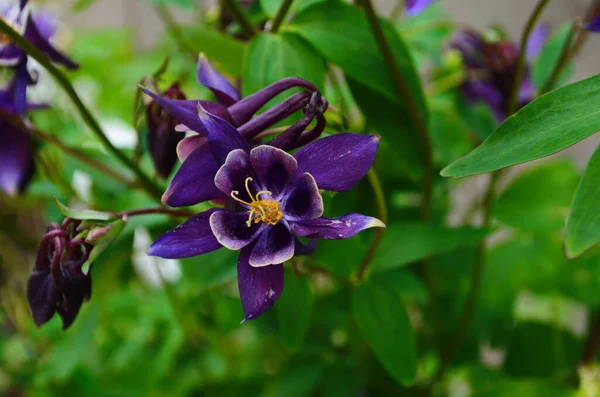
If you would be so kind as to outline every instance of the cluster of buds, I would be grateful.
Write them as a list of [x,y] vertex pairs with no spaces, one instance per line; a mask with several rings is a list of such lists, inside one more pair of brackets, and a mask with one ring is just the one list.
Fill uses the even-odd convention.
[[110,226],[100,225],[92,225],[88,221],[84,221],[66,218],[61,225],[54,223],[48,227],[38,249],[35,265],[27,283],[27,295],[34,322],[39,327],[47,322],[57,313],[62,319],[64,329],[70,327],[77,315],[83,303],[91,298],[91,279],[90,275],[91,265],[86,267],[93,248],[110,230]]

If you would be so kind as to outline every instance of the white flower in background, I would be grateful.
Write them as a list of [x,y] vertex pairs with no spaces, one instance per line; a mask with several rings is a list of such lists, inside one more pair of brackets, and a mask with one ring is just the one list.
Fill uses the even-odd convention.
[[90,175],[80,170],[75,170],[73,174],[72,181],[72,186],[75,191],[80,199],[85,202],[91,202],[92,195],[91,190],[93,181]]
[[141,227],[137,227],[134,234],[133,253],[133,262],[136,272],[141,280],[146,284],[151,287],[157,288],[162,286],[164,282],[170,283],[174,283],[180,279],[181,275],[181,267],[178,260],[170,260],[149,256],[145,253],[152,241],[147,229]]

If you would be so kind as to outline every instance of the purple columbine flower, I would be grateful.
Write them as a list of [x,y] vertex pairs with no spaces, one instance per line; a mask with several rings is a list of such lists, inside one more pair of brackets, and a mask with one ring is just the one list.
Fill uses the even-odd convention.
[[[476,32],[467,30],[463,30],[458,33],[450,43],[450,47],[461,52],[467,76],[461,87],[462,93],[469,103],[486,102],[491,109],[500,123],[507,117],[511,91],[516,74],[519,49],[515,43],[509,40],[503,40],[495,42],[487,42],[483,36]],[[528,60],[532,60],[540,51],[548,36],[548,26],[542,23],[534,31],[526,49]],[[524,106],[535,98],[535,89],[530,74],[529,65],[525,70],[518,100],[519,107]]]
[[0,118],[0,160],[0,189],[9,195],[13,196],[22,192],[30,181],[33,175],[34,168],[33,145],[32,139],[26,132],[16,127],[8,118],[24,119],[24,113],[28,110],[46,108],[44,104],[27,104],[25,90],[28,77],[26,70],[22,69],[17,71],[9,85],[5,90],[0,90],[0,108],[3,114]]
[[[54,62],[62,65],[70,69],[74,69],[78,68],[78,64],[73,61],[63,53],[57,49],[51,44],[50,40],[56,31],[56,23],[48,16],[44,14],[38,14],[31,12],[27,4],[28,0],[22,0],[17,3],[2,11],[1,10],[2,18]],[[16,66],[23,63],[26,55],[23,51],[6,37],[0,36],[0,65],[7,66]]]
[[[336,239],[348,238],[367,228],[385,226],[375,218],[353,213],[336,218],[323,218],[323,201],[318,189],[341,192],[349,189],[365,175],[372,165],[379,141],[379,136],[342,133],[319,139],[303,147],[292,156],[279,148],[263,144],[252,149],[231,124],[199,108],[199,113],[213,156],[208,153],[197,158],[190,155],[186,161],[186,177],[190,183],[177,183],[170,186],[170,196],[186,197],[188,202],[201,201],[217,194],[228,199],[225,208],[214,208],[196,215],[181,225],[158,238],[148,250],[148,254],[173,259],[201,255],[223,247],[240,251],[238,262],[238,285],[246,320],[257,318],[274,304],[283,290],[283,263],[294,256],[306,253],[306,248],[296,237]],[[216,172],[207,172],[207,158],[213,159]]]
[[405,6],[406,10],[406,14],[411,17],[413,17],[419,14],[423,11],[431,4],[433,0],[406,0]]
[[83,266],[88,259],[93,246],[89,240],[78,238],[80,221],[67,218],[62,225],[54,224],[49,226],[44,237],[40,243],[34,268],[27,282],[27,296],[32,316],[36,325],[40,327],[51,319],[56,312],[63,320],[63,331],[70,327],[74,321],[83,303],[91,298],[91,279],[89,273],[85,274],[82,269]]

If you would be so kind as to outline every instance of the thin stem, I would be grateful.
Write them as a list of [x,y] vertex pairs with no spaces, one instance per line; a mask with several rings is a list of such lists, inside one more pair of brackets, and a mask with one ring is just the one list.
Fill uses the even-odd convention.
[[173,210],[168,208],[160,207],[156,208],[150,208],[131,210],[115,213],[115,217],[120,218],[129,218],[135,216],[154,214],[163,214],[172,216],[177,217],[184,217],[188,218],[196,214],[190,211],[184,210]]
[[566,66],[571,58],[571,47],[573,43],[574,38],[578,28],[576,23],[574,22],[571,27],[565,40],[562,47],[561,54],[551,74],[547,80],[543,85],[540,94],[544,94],[554,89],[559,78],[563,70]]
[[276,33],[288,12],[293,2],[293,0],[283,0],[274,19],[272,23],[271,30],[272,33]]
[[528,20],[521,37],[520,46],[520,50],[515,77],[513,84],[510,98],[508,104],[508,114],[512,114],[517,110],[519,93],[521,86],[526,63],[526,50],[529,38],[539,19],[545,7],[546,7],[550,0],[540,0]]
[[88,155],[76,149],[66,145],[61,141],[55,137],[31,125],[27,126],[20,118],[13,115],[0,108],[0,118],[1,118],[7,121],[16,128],[26,134],[30,133],[42,140],[52,144],[68,155],[94,168],[108,176],[131,187],[135,187],[132,181],[112,169],[104,164],[92,158]]
[[366,16],[368,20],[393,82],[394,86],[400,97],[413,124],[417,130],[420,142],[423,161],[424,173],[422,191],[421,218],[424,222],[429,221],[431,213],[432,186],[433,180],[432,147],[426,123],[416,103],[409,90],[408,85],[399,69],[372,4],[371,0],[356,0],[364,8]]
[[159,17],[167,29],[168,32],[175,42],[180,51],[188,54],[194,59],[198,56],[197,51],[194,50],[186,40],[184,35],[179,26],[167,8],[163,6],[155,6],[154,8],[156,13]]
[[33,58],[48,71],[67,94],[74,104],[85,123],[89,126],[91,130],[100,141],[106,150],[119,160],[125,166],[135,173],[143,188],[151,195],[156,198],[160,198],[162,193],[160,188],[137,167],[133,162],[114,146],[108,139],[97,121],[81,100],[66,76],[56,67],[52,63],[46,55],[17,32],[0,17],[0,32],[6,35],[7,38]]
[[224,5],[228,8],[233,17],[237,22],[248,37],[251,38],[257,34],[258,34],[258,31],[251,21],[245,10],[241,6],[237,0],[223,0]]
[[[386,223],[387,221],[388,212],[384,194],[380,180],[375,170],[371,169],[367,175],[375,196],[377,207],[377,211],[378,217],[382,222]],[[386,228],[378,228],[375,236],[361,264],[357,273],[357,280],[363,280],[369,265],[375,254],[378,248]]]
[[[562,48],[561,55],[550,77],[544,84],[541,93],[544,94],[554,89],[562,71],[572,59],[576,56],[589,35],[589,30],[579,28],[578,22],[574,22]],[[588,21],[594,18],[600,11],[600,0],[595,0],[590,6],[585,16],[585,20]]]
[[593,361],[596,356],[598,349],[600,345],[600,307],[596,313],[594,317],[594,322],[592,328],[589,333],[586,341],[584,347],[582,355],[579,362],[579,366],[584,366],[589,364]]
[[[458,350],[474,314],[475,306],[479,293],[481,277],[485,260],[485,239],[477,246],[473,261],[472,272],[469,289],[464,308],[460,319],[458,325],[451,338],[447,349],[442,353],[440,361],[440,366],[434,378],[435,381],[439,381],[443,375],[447,365]],[[483,211],[483,223],[484,227],[489,226],[491,218],[491,211],[497,184],[502,172],[494,172],[491,175],[482,205]]]

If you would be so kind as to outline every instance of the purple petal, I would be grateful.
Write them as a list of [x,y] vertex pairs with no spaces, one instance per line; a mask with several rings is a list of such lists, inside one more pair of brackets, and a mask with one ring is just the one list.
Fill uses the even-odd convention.
[[15,195],[22,191],[30,180],[33,174],[34,162],[31,146],[30,138],[19,130],[13,128],[12,125],[5,121],[0,121],[0,154],[0,187],[7,195]]
[[197,204],[206,201],[221,197],[223,194],[215,185],[214,180],[219,167],[214,158],[208,144],[204,144],[195,149],[186,159],[178,170],[168,187],[162,198],[162,202],[172,207],[177,207]]
[[199,83],[210,89],[218,100],[221,103],[226,106],[230,106],[240,100],[240,93],[218,72],[213,67],[203,54],[200,54],[197,69],[197,78]]
[[299,222],[291,222],[294,235],[313,238],[338,239],[344,239],[349,238],[366,229],[374,227],[385,227],[385,224],[376,218],[354,213],[352,213],[336,218],[319,218],[314,220]]
[[184,162],[189,155],[200,146],[208,144],[208,139],[200,135],[194,135],[185,138],[178,143],[177,150],[177,155],[180,161]]
[[249,262],[251,266],[258,267],[283,263],[293,257],[295,248],[295,240],[290,230],[288,223],[284,220],[280,220],[276,225],[270,225],[266,226],[261,230],[260,234],[252,248],[250,255]]
[[219,164],[223,164],[229,152],[236,149],[250,150],[249,145],[234,127],[226,121],[218,117],[207,112],[200,102],[196,102],[197,109],[191,110],[189,101],[173,100],[161,97],[155,94],[143,87],[140,87],[144,92],[155,100],[168,112],[180,122],[192,130],[197,132],[207,137],[212,151],[215,158]]
[[233,250],[238,250],[248,245],[257,238],[266,226],[264,223],[252,223],[248,226],[249,212],[236,212],[224,210],[219,210],[210,216],[210,227],[214,235],[218,242],[227,248]]
[[229,153],[225,162],[217,172],[214,181],[215,185],[227,196],[231,196],[232,192],[236,192],[237,196],[242,200],[250,203],[253,199],[250,197],[246,188],[246,181],[249,177],[253,180],[248,182],[248,187],[253,195],[257,193],[260,189],[257,184],[257,179],[251,167],[249,154],[239,148]]
[[485,62],[482,55],[484,44],[483,40],[479,34],[470,30],[460,30],[452,39],[450,43],[450,47],[460,52],[461,53],[463,62],[467,68],[474,69],[485,68]]
[[229,107],[229,111],[232,115],[235,121],[235,125],[240,126],[249,121],[255,113],[272,99],[281,93],[292,88],[299,87],[305,88],[312,92],[318,90],[316,86],[309,82],[300,78],[290,77],[278,81],[262,89],[256,93],[242,99]]
[[311,174],[305,172],[293,185],[288,191],[282,203],[283,210],[285,219],[293,221],[308,220],[319,218],[323,213],[324,209],[323,200],[320,194],[317,184]]
[[238,286],[241,300],[245,316],[244,321],[256,319],[269,309],[281,295],[284,283],[284,272],[283,265],[280,264],[262,267],[254,267],[249,264],[250,251],[251,247],[246,247],[240,253],[238,261]]
[[528,41],[526,50],[526,54],[529,61],[532,61],[540,52],[547,40],[549,36],[550,32],[550,25],[546,22],[542,22],[537,26],[531,34]]
[[423,11],[426,7],[428,7],[432,0],[406,0],[406,13],[407,15],[412,17],[417,15]]
[[340,133],[335,135],[319,139],[300,149],[294,156],[298,162],[298,174],[309,173],[313,176],[319,188],[339,192],[348,190],[364,176],[372,166],[380,139],[378,135],[363,135],[351,133]]
[[83,274],[80,267],[77,267],[73,269],[65,268],[65,283],[62,287],[62,304],[55,309],[63,321],[63,330],[68,329],[73,323],[80,310],[83,303],[91,298],[91,278]]
[[592,20],[590,22],[581,24],[581,27],[588,30],[592,32],[600,32],[600,15],[598,15]]
[[160,236],[148,249],[147,254],[151,256],[158,256],[167,259],[177,259],[195,256],[214,251],[222,247],[213,234],[210,227],[209,220],[210,216],[219,209],[210,209],[193,216],[185,222],[174,229]]
[[0,66],[9,66],[7,67],[13,66],[20,62],[24,55],[24,52],[18,47],[11,43],[9,43],[4,45],[0,45]]
[[296,159],[291,155],[280,149],[267,145],[262,145],[252,149],[250,153],[250,162],[255,172],[260,190],[267,190],[271,192],[271,195],[274,200],[279,200],[285,191],[286,188],[295,176],[298,166]]
[[57,24],[55,20],[48,14],[40,13],[37,9],[35,14],[31,13],[31,18],[34,22],[39,33],[42,38],[49,40],[56,32],[57,28]]
[[48,33],[48,23],[44,21],[40,30],[38,27],[36,21],[40,22],[40,19],[34,19],[30,17],[27,23],[27,28],[24,36],[34,45],[45,54],[54,62],[62,65],[69,69],[76,69],[80,66],[63,53],[55,48],[49,41],[49,37],[44,37],[43,33]]
[[51,319],[56,310],[56,303],[58,296],[58,294],[52,277],[49,271],[33,271],[27,282],[27,296],[32,316],[35,324],[39,327]]

